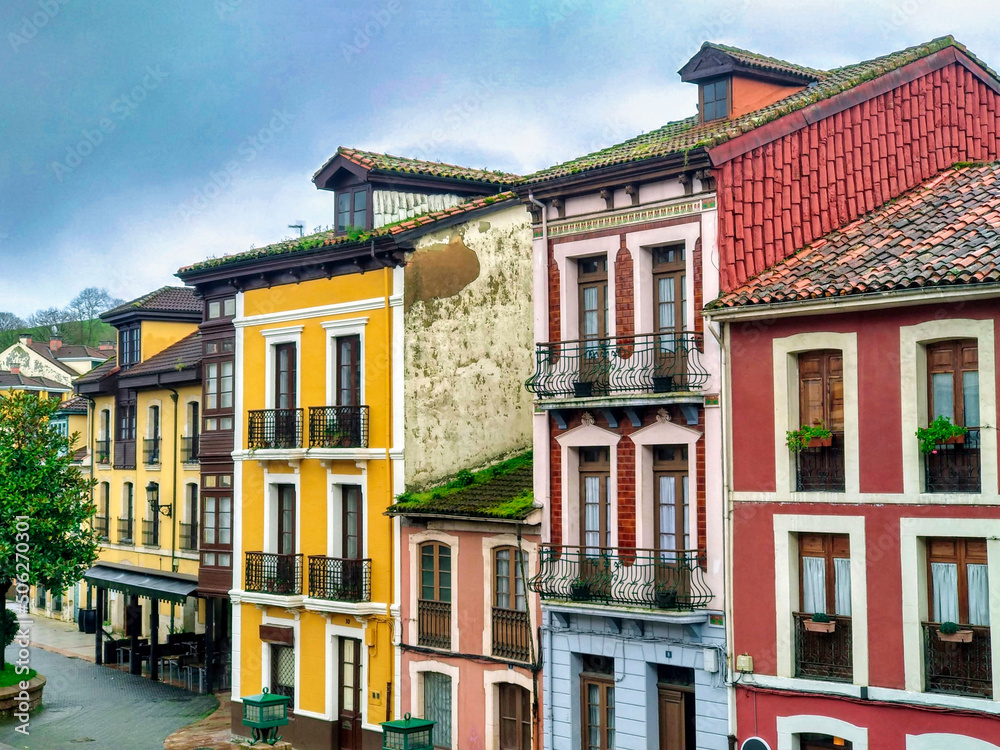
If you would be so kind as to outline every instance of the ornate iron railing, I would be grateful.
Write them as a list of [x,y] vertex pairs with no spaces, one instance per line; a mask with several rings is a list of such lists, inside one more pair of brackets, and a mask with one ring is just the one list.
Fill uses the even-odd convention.
[[144,464],[149,465],[156,465],[160,464],[160,446],[161,442],[160,438],[144,438],[143,445]]
[[181,438],[181,450],[182,462],[186,464],[196,464],[199,460],[199,439],[197,435],[194,436]]
[[97,534],[100,540],[107,541],[109,532],[109,517],[98,515],[93,517],[93,529]]
[[303,409],[267,409],[248,411],[248,445],[250,449],[289,449],[302,447],[302,433]]
[[302,554],[282,554],[259,552],[246,552],[246,578],[245,591],[284,595],[297,595],[302,593]]
[[589,548],[576,546],[544,545],[540,550],[538,574],[529,581],[529,588],[539,593],[543,599],[559,599],[675,610],[691,610],[707,606],[713,596],[706,584],[702,567],[703,553],[691,550],[665,551],[638,549]]
[[136,466],[136,444],[135,440],[118,440],[114,442],[113,451],[113,468],[118,469],[134,469]]
[[811,614],[795,613],[795,638],[796,676],[799,677],[851,682],[853,678],[853,657],[852,624],[851,618],[847,616],[829,616],[835,628],[830,632],[816,632],[808,629],[805,623],[813,618]]
[[961,493],[977,493],[981,491],[981,472],[980,429],[970,429],[964,437],[964,443],[958,444],[938,445],[933,453],[925,454],[925,488],[927,492],[934,493],[956,492]]
[[419,599],[418,604],[418,645],[447,649],[451,649],[451,603],[447,602]]
[[349,559],[320,556],[310,556],[308,561],[309,569],[309,592],[312,597],[336,601],[353,602],[363,602],[370,601],[371,575],[371,559]]
[[130,545],[134,543],[134,520],[129,518],[124,518],[122,519],[118,519],[118,532],[117,541],[119,544]]
[[96,440],[95,443],[96,463],[100,464],[109,464],[111,457],[111,442],[109,438],[104,440]]
[[357,406],[335,406],[309,407],[309,447],[334,448],[345,448],[368,447],[368,414],[369,408],[366,404]]
[[193,551],[197,550],[198,542],[198,527],[197,523],[180,523],[180,549],[186,551]]
[[822,447],[804,448],[796,453],[796,491],[832,491],[841,492],[845,491],[844,437],[842,433],[834,433],[831,438],[831,445]]
[[924,623],[924,662],[926,691],[932,692],[993,698],[992,677],[992,657],[990,628],[964,625],[960,629],[973,631],[971,641],[967,643],[942,641],[937,632],[940,625],[936,623]]
[[525,662],[530,659],[530,640],[531,636],[528,613],[494,606],[492,610],[492,655],[501,658]]
[[567,397],[582,398],[620,393],[665,393],[698,389],[707,382],[708,372],[702,361],[703,338],[701,334],[689,332],[610,337],[598,339],[543,343],[536,345],[536,371],[526,382],[526,388],[540,398]]
[[142,533],[143,545],[149,547],[159,547],[159,522],[157,518],[153,520],[142,520]]

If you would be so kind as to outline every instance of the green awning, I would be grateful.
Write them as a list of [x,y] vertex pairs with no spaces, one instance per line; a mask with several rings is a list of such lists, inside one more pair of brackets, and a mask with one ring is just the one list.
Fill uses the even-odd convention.
[[84,579],[93,585],[140,596],[182,603],[197,590],[197,577],[180,574],[172,574],[149,569],[107,564],[99,564],[84,573]]

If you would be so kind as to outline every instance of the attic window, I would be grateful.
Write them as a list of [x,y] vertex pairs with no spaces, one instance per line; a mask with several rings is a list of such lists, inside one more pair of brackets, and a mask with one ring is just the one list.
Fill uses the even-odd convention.
[[701,105],[702,121],[707,122],[727,118],[729,114],[729,78],[722,78],[702,84],[701,89]]
[[365,230],[371,228],[369,220],[369,192],[366,186],[358,189],[337,190],[336,195],[336,232],[341,233],[346,232],[352,228]]

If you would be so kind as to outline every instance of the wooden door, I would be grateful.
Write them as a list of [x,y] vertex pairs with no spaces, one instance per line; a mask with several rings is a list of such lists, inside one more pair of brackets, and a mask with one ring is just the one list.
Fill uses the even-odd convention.
[[500,741],[500,750],[531,750],[531,701],[529,691],[519,686],[508,683],[502,683],[499,687]]
[[360,665],[361,659],[361,640],[340,637],[340,666],[339,677],[340,707],[338,724],[341,750],[361,750],[362,746],[361,723]]
[[658,684],[659,744],[659,750],[695,750],[694,704],[694,696],[690,691],[663,684]]

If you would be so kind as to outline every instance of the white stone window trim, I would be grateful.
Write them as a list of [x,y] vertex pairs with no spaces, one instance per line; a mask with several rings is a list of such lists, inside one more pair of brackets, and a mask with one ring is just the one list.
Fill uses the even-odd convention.
[[793,612],[799,608],[795,604],[799,591],[798,534],[806,533],[847,534],[849,538],[851,561],[851,583],[853,670],[852,684],[866,687],[869,683],[869,667],[867,589],[867,563],[864,516],[794,515],[776,514],[773,519],[775,554],[776,666],[777,678],[795,678]]
[[362,468],[359,474],[333,474],[328,469],[327,484],[327,537],[326,556],[336,558],[343,558],[341,526],[341,520],[343,516],[343,485],[361,486],[362,541],[362,558],[368,558],[369,515],[368,508],[367,463],[361,463]]
[[[300,631],[300,622],[298,618],[280,618],[269,615],[265,611],[261,617],[261,624],[293,628],[294,678],[294,704],[291,709],[296,713],[302,713],[299,707],[301,696],[300,683],[301,646]],[[261,678],[262,686],[272,690],[271,679],[271,645],[260,640],[261,652]]]
[[409,664],[410,690],[410,701],[411,713],[423,717],[424,695],[424,682],[423,677],[427,672],[444,674],[450,677],[452,697],[451,712],[451,730],[452,750],[458,750],[459,728],[459,696],[460,670],[458,666],[435,660],[411,660]]
[[553,255],[558,271],[560,283],[560,299],[561,313],[560,332],[562,341],[573,341],[581,338],[579,320],[578,268],[577,263],[578,259],[600,256],[606,257],[608,269],[608,290],[606,299],[608,308],[607,335],[614,336],[617,329],[616,310],[615,302],[617,293],[615,281],[614,260],[620,245],[618,235],[584,240],[559,243],[554,244]]
[[[773,339],[773,383],[775,416],[774,435],[776,497],[778,501],[797,500],[811,502],[826,502],[830,496],[858,496],[860,489],[858,351],[856,333],[811,332]],[[839,350],[842,354],[844,401],[844,449],[845,493],[795,492],[794,462],[792,453],[786,444],[786,431],[799,429],[799,390],[797,356],[802,353],[820,350]]]
[[366,339],[365,334],[369,317],[360,317],[342,320],[325,321],[320,324],[326,333],[326,405],[336,405],[337,392],[336,385],[339,362],[336,339],[343,336],[358,335],[360,339],[358,356],[360,372],[359,399],[360,404],[366,404]]
[[[519,542],[516,534],[499,534],[483,537],[482,548],[485,576],[485,587],[483,599],[484,630],[483,635],[483,654],[492,655],[492,612],[495,589],[496,572],[495,565],[495,551],[499,548],[506,547],[519,548],[525,559],[526,578],[524,582],[526,603],[529,619],[533,625],[537,625],[537,618],[533,603],[535,595],[527,588],[528,581],[538,573],[538,544],[523,539]],[[536,641],[534,648],[537,656],[539,645]],[[535,641],[534,631],[528,635]],[[512,558],[511,565],[515,562]]]
[[[981,494],[972,498],[996,503],[998,494],[997,433],[995,428],[997,421],[997,405],[994,324],[994,320],[946,319],[928,321],[916,325],[900,327],[901,439],[903,462],[903,478],[904,496],[919,496],[921,502],[941,497],[938,493],[924,493],[922,462],[915,433],[918,427],[928,425],[929,395],[927,391],[926,345],[941,341],[973,338],[977,340],[979,366],[979,400],[981,429]],[[960,501],[968,502],[969,494],[963,492]]]
[[842,720],[820,715],[797,715],[793,716],[780,716],[776,718],[776,724],[778,739],[778,745],[777,750],[801,750],[799,735],[811,733],[826,734],[845,739],[852,744],[852,750],[869,750],[867,727],[859,727]]
[[626,235],[626,243],[631,252],[633,262],[634,324],[636,334],[653,333],[655,320],[654,307],[655,294],[652,281],[653,250],[666,245],[683,244],[685,255],[685,282],[687,330],[694,330],[695,307],[694,302],[694,252],[696,243],[701,236],[701,221],[693,221],[688,223],[638,232],[631,232]]
[[922,628],[928,611],[928,596],[925,540],[930,537],[953,538],[986,538],[988,574],[990,589],[990,611],[993,688],[994,702],[1000,701],[1000,638],[996,634],[997,625],[1000,621],[1000,519],[968,518],[902,518],[900,522],[900,547],[902,571],[902,593],[904,684],[906,691],[924,693],[923,632]]
[[919,735],[906,734],[906,750],[1000,750],[1000,746],[983,740],[962,735],[947,733],[928,733]]
[[410,607],[408,622],[408,642],[414,645],[418,643],[418,604],[421,581],[420,569],[420,546],[425,543],[436,542],[446,545],[450,548],[451,570],[451,647],[446,651],[461,652],[459,637],[458,618],[460,597],[460,588],[458,578],[460,568],[459,547],[459,537],[439,530],[428,529],[409,536],[409,546],[411,579],[414,583],[410,587]]
[[[295,344],[296,356],[296,365],[295,370],[296,382],[295,387],[296,403],[294,408],[298,408],[301,398],[301,386],[302,358],[301,335],[304,325],[298,325],[278,328],[263,329],[259,332],[266,340],[264,392],[265,396],[265,409],[276,409],[273,384],[275,381],[276,363],[275,349],[277,345],[289,343]],[[234,372],[234,388],[236,387],[235,376]]]
[[[500,750],[500,718],[499,695],[500,686],[504,684],[513,684],[526,690],[531,694],[533,690],[532,678],[520,671],[508,669],[494,669],[483,671],[483,683],[486,700],[485,713],[485,750]],[[537,726],[532,721],[532,740]]]
[[618,548],[618,521],[617,490],[618,484],[617,445],[623,436],[592,424],[583,424],[555,437],[561,449],[562,509],[562,533],[561,544],[567,546],[583,546],[579,517],[580,494],[579,469],[579,448],[609,447],[610,473],[608,492],[609,514],[609,547]]
[[325,699],[324,714],[310,714],[325,721],[336,721],[340,710],[341,685],[339,681],[340,669],[339,638],[347,638],[359,641],[360,674],[359,681],[359,704],[358,711],[362,716],[362,726],[366,725],[368,686],[368,650],[365,637],[367,625],[363,625],[361,628],[334,624],[332,618],[328,618],[325,627],[325,661],[327,678],[326,683],[327,687]]

